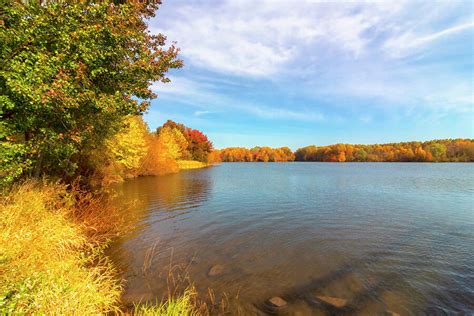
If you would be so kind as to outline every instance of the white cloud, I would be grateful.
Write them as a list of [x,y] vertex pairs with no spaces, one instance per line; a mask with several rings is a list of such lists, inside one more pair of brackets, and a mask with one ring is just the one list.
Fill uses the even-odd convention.
[[385,42],[383,48],[386,52],[390,56],[395,58],[404,57],[412,53],[419,51],[423,46],[428,45],[438,40],[467,30],[474,27],[474,22],[471,22],[459,24],[442,30],[425,35],[418,35],[411,31],[406,32],[398,36],[391,38]]
[[196,116],[203,116],[203,115],[215,113],[216,112],[204,110],[199,110],[201,111],[195,111],[194,114]]
[[[450,58],[426,61],[423,55],[429,47],[431,52],[443,51],[440,40],[473,30],[472,5],[462,1],[416,2],[410,1],[338,2],[314,1],[228,1],[192,2],[175,0],[164,4],[151,24],[152,31],[164,33],[169,39],[178,42],[189,75],[172,77],[168,85],[155,84],[154,89],[161,97],[179,100],[199,109],[194,112],[196,117],[205,115],[206,111],[236,110],[265,119],[289,119],[301,121],[321,121],[335,116],[322,109],[317,101],[322,99],[334,107],[340,106],[337,98],[353,98],[359,105],[360,120],[364,121],[365,108],[370,106],[400,108],[423,107],[446,111],[472,112],[473,100],[473,79]],[[290,91],[295,95],[308,95],[310,104],[273,103],[264,99],[250,101],[224,90],[244,90],[243,86],[259,97],[258,89],[275,89],[275,93],[284,96]],[[463,61],[469,68],[473,62]]]
[[[356,58],[363,54],[371,38],[363,33],[381,24],[383,16],[400,10],[402,2],[392,3],[341,3],[335,4],[302,0],[297,2],[285,1],[231,1],[213,2],[209,4],[199,3],[190,4],[179,2],[165,4],[158,14],[156,21],[151,23],[151,27],[154,32],[161,32],[178,43],[187,62],[199,67],[236,75],[271,76],[292,62],[298,62],[298,58],[305,58],[304,51],[310,49],[312,54],[318,55],[325,46],[346,53]],[[168,8],[172,14],[167,15]]]

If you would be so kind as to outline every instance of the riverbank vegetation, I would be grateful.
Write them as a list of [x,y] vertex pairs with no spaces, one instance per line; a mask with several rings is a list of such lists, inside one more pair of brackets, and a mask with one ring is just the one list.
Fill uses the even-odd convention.
[[[287,147],[229,148],[215,151],[207,136],[200,131],[169,120],[155,131],[151,131],[142,117],[156,96],[150,87],[153,81],[168,82],[167,71],[182,67],[178,48],[168,43],[164,35],[149,33],[147,21],[155,15],[159,2],[137,1],[40,2],[6,1],[0,15],[0,181],[2,198],[0,213],[0,314],[103,314],[123,311],[120,301],[122,288],[119,274],[104,254],[104,250],[110,240],[129,228],[117,211],[110,207],[102,188],[112,183],[139,176],[161,175],[221,161],[393,161],[473,161],[473,140],[462,140],[380,145],[338,145],[322,147],[305,147],[294,153]],[[189,291],[181,297],[171,297],[159,307],[137,306],[132,311],[138,314],[161,313],[192,314],[194,309]]]
[[169,120],[155,132],[151,132],[141,116],[129,116],[124,119],[124,126],[119,132],[106,142],[106,146],[101,150],[93,153],[88,159],[95,162],[94,171],[88,182],[97,185],[106,186],[114,182],[120,182],[125,179],[141,176],[154,176],[177,172],[182,169],[199,168],[207,166],[208,156],[212,149],[212,144],[202,132]]
[[[179,48],[168,44],[164,35],[149,33],[147,22],[158,8],[158,2],[60,2],[56,1],[40,2],[6,1],[0,14],[0,173],[2,201],[0,207],[0,314],[103,314],[123,311],[120,301],[122,283],[119,275],[105,255],[104,250],[111,238],[129,229],[117,210],[111,208],[103,191],[104,186],[132,177],[178,172],[178,159],[198,160],[202,164],[212,149],[212,144],[202,132],[169,121],[156,132],[150,132],[142,117],[155,95],[150,88],[152,81],[170,82],[166,75],[169,69],[181,68],[183,62],[178,59]],[[191,302],[184,296],[171,299],[156,308],[160,313],[175,306],[192,310]],[[149,306],[146,311],[136,310],[140,315],[150,312]]]
[[288,147],[275,148],[265,147],[256,147],[249,149],[241,147],[231,147],[226,149],[217,150],[212,153],[210,158],[214,162],[222,161],[223,162],[274,162],[293,161],[295,157],[293,151]]
[[309,146],[298,149],[295,153],[295,161],[302,161],[344,162],[474,162],[474,140],[470,139],[448,139],[446,140],[435,140],[423,142],[408,142],[370,145],[362,145],[340,144],[319,147],[315,146]]
[[[99,218],[106,213],[93,208],[101,205],[89,197],[81,200],[82,209],[76,202],[74,196],[80,196],[78,192],[72,192],[64,185],[58,183],[46,185],[38,181],[29,181],[20,185],[16,185],[2,201],[0,208],[0,252],[1,256],[0,267],[0,314],[74,314],[80,311],[85,314],[97,314],[118,311],[121,288],[115,270],[109,261],[103,254],[104,247],[103,238],[115,229],[103,226],[109,218]],[[97,234],[96,230],[102,229],[101,234]]]
[[407,142],[383,144],[367,145],[338,144],[326,146],[317,146],[313,145],[297,149],[294,154],[288,147],[275,148],[265,147],[255,147],[251,149],[236,147],[232,147],[214,151],[209,155],[209,159],[213,162],[263,162],[296,161],[342,162],[474,162],[474,139],[448,139],[446,140],[435,140],[423,142]]

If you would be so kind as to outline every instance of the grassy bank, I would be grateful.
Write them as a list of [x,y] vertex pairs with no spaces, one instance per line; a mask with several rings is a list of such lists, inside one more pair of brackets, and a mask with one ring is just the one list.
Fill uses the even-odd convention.
[[193,169],[202,168],[210,166],[208,163],[204,163],[199,161],[191,160],[178,160],[177,162],[180,170]]
[[[103,202],[88,194],[67,190],[64,185],[27,182],[16,187],[0,202],[0,314],[93,314],[122,313],[120,298],[122,289],[118,274],[103,252],[110,237],[121,224],[110,216],[111,212]],[[194,311],[190,292],[186,292],[183,296],[156,306],[136,306],[131,312],[137,315],[193,315]]]
[[96,243],[93,239],[86,236],[85,227],[73,221],[75,201],[62,185],[45,185],[29,182],[15,188],[2,202],[0,212],[0,251],[1,255],[0,268],[1,272],[0,291],[0,314],[74,314],[80,311],[85,314],[98,314],[117,311],[121,290],[120,284],[116,281],[115,270],[102,254],[103,245]]

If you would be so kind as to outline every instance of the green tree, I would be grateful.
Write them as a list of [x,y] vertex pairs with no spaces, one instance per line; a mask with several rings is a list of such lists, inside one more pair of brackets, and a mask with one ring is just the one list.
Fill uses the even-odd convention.
[[443,161],[445,158],[447,150],[446,146],[444,144],[434,143],[432,144],[430,144],[427,149],[432,154],[434,162],[435,161]]
[[149,88],[152,81],[169,82],[165,75],[170,68],[179,68],[183,63],[177,59],[178,50],[174,45],[164,48],[166,38],[162,34],[152,35],[147,28],[147,22],[158,8],[157,2],[149,1],[114,2],[110,1],[9,1],[3,2],[0,19],[0,175],[4,181],[10,181],[21,175],[29,174],[38,176],[42,174],[64,177],[72,176],[88,166],[79,167],[85,160],[80,158],[90,150],[94,150],[104,145],[104,141],[113,135],[120,129],[123,117],[144,112],[155,95]]
[[355,157],[356,161],[366,161],[368,157],[367,153],[364,149],[360,148],[361,149],[357,149],[354,154],[354,159]]

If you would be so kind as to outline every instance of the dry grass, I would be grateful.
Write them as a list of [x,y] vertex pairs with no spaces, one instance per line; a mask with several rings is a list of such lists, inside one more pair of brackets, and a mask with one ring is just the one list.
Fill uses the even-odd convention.
[[202,168],[210,166],[206,163],[200,162],[201,161],[187,160],[178,160],[177,163],[180,170],[191,169]]
[[[121,291],[112,267],[102,254],[102,248],[96,240],[90,241],[87,225],[80,226],[71,219],[74,214],[75,198],[66,190],[65,186],[57,184],[47,185],[31,182],[27,182],[13,189],[1,202],[0,211],[0,314],[100,314],[110,312],[118,312],[118,303]],[[86,211],[82,210],[84,218],[88,218]]]
[[[198,299],[197,293],[190,281],[187,272],[189,266],[183,267],[170,263],[168,280],[169,286],[168,300],[158,304],[138,304],[128,311],[121,310],[120,298],[122,291],[118,275],[103,252],[108,240],[126,228],[115,211],[109,207],[105,196],[96,195],[80,190],[78,186],[67,189],[65,185],[41,183],[30,181],[17,186],[4,196],[0,205],[0,315],[9,314],[85,315],[98,314],[169,315],[207,315],[224,312],[226,301],[217,302],[213,292],[209,290],[209,305]],[[155,244],[145,256],[143,271],[146,274],[151,265],[156,249]]]

